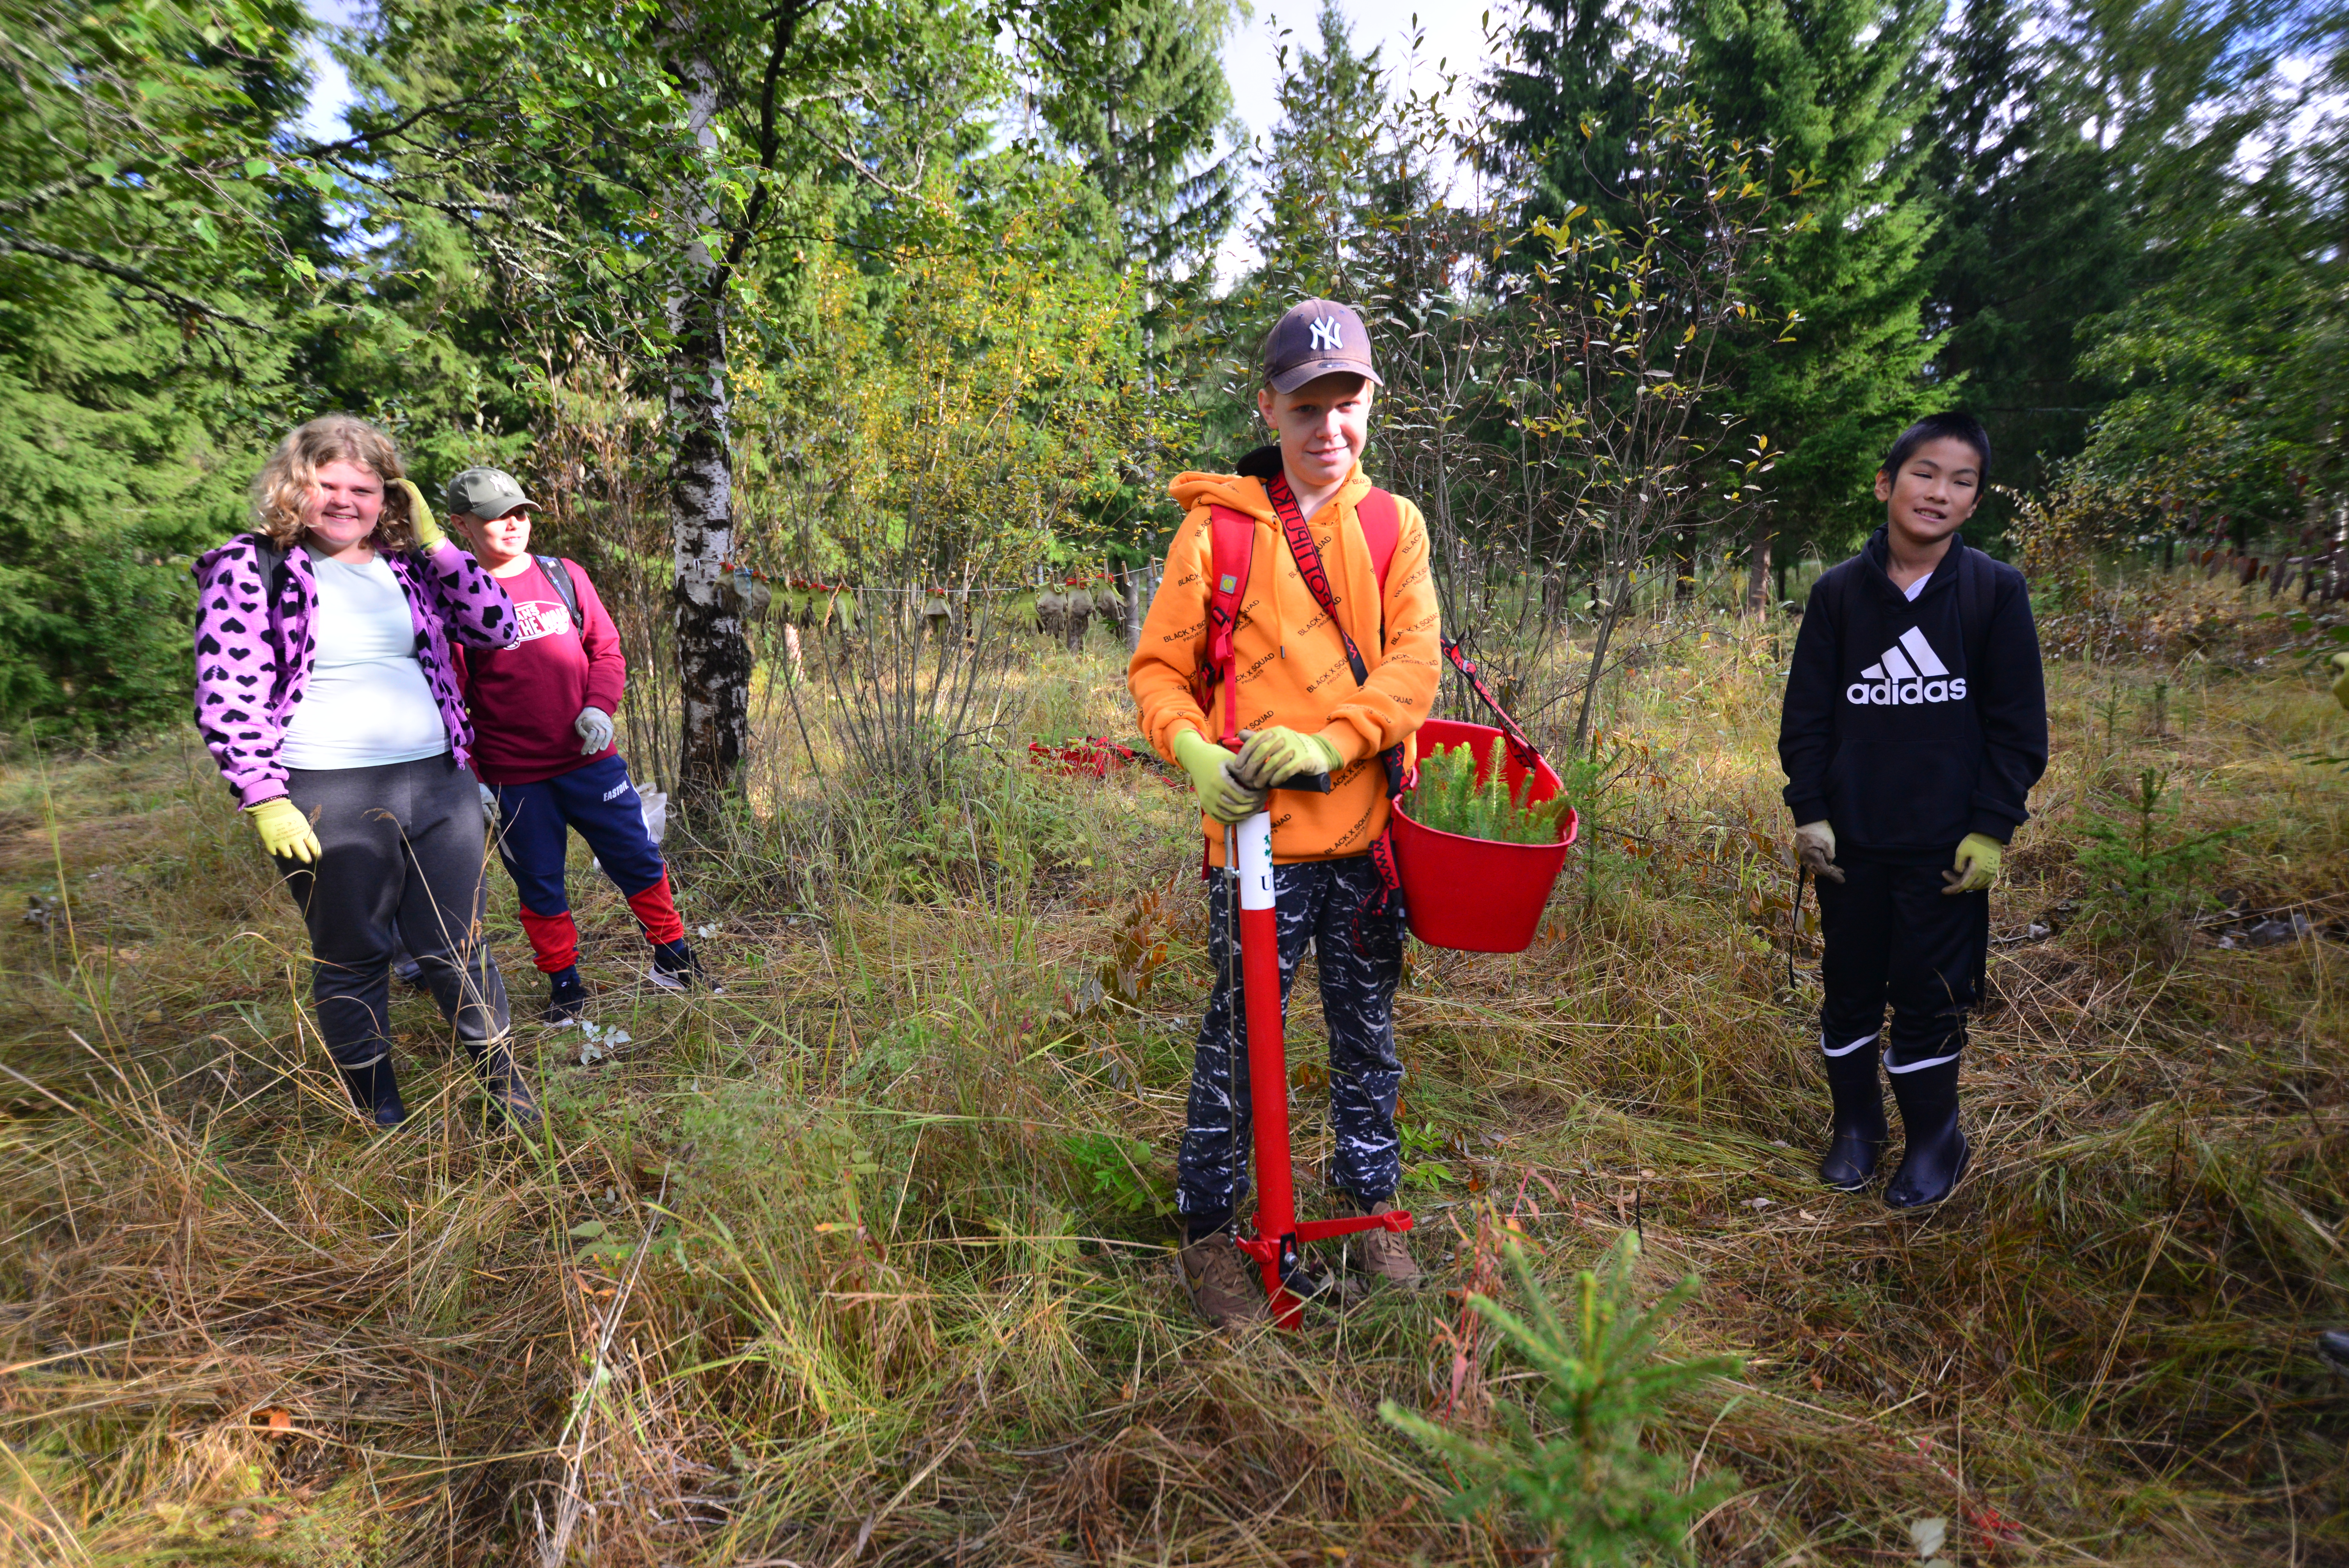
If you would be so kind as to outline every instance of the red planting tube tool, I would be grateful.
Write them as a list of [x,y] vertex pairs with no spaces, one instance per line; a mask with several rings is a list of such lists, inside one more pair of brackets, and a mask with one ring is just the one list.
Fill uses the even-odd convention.
[[[1239,903],[1237,928],[1241,954],[1257,1190],[1253,1233],[1240,1237],[1236,1243],[1260,1266],[1274,1322],[1283,1329],[1301,1326],[1302,1298],[1319,1287],[1301,1265],[1301,1243],[1375,1229],[1403,1233],[1413,1228],[1412,1215],[1402,1211],[1344,1219],[1299,1222],[1296,1216],[1271,843],[1271,813],[1268,808],[1245,819],[1226,835],[1226,863],[1236,869]],[[1326,774],[1292,777],[1276,788],[1327,792],[1330,785]]]

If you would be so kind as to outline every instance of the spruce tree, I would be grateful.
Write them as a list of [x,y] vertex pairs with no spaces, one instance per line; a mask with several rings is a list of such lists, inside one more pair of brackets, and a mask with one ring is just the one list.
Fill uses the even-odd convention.
[[1658,50],[1641,38],[1637,25],[1644,14],[1616,0],[1527,0],[1523,17],[1509,36],[1509,53],[1484,85],[1495,167],[1526,191],[1526,216],[1558,220],[1578,204],[1612,217],[1630,142],[1649,100],[1642,83],[1658,63]]
[[[2245,139],[2273,119],[2256,83],[2292,46],[2257,5],[2108,6],[2084,0],[1970,0],[1939,45],[1937,66],[1945,84],[1923,124],[1928,185],[1943,201],[1944,219],[1928,258],[1934,278],[1928,321],[1943,335],[1931,374],[1990,427],[1999,480],[2030,490],[2044,487],[2059,463],[2083,450],[2118,387],[2082,362],[2100,318],[2123,310],[2204,252],[2200,243],[2243,206],[2233,168]],[[2002,528],[2004,502],[1992,496],[1975,532]]]
[[1738,352],[1733,404],[1755,429],[1784,449],[1753,536],[1748,605],[1763,603],[1775,534],[1846,551],[1874,525],[1871,478],[1890,438],[1906,421],[1948,399],[1923,374],[1935,348],[1921,312],[1930,278],[1925,254],[1936,217],[1920,180],[1921,151],[1911,133],[1928,104],[1919,57],[1938,9],[1917,0],[1881,5],[1868,0],[1687,0],[1682,14],[1692,92],[1725,134],[1772,146],[1781,179],[1799,182],[1811,222],[1780,245],[1758,275],[1754,293],[1769,317],[1797,316],[1790,342],[1752,344]]
[[[2054,462],[2080,449],[2103,396],[2078,373],[2075,335],[2082,320],[2119,307],[2141,270],[2143,244],[2130,220],[2127,183],[2091,129],[2102,106],[2031,43],[2050,21],[2046,7],[2023,0],[1970,0],[1938,50],[1945,85],[1925,121],[1927,183],[1942,201],[1944,218],[1928,255],[1933,280],[1928,321],[1944,334],[1932,365],[1936,380],[1956,387],[1957,401],[1983,419],[1992,435],[1997,481],[2028,490],[2044,487]],[[1992,495],[1971,531],[1984,535],[2003,528],[2003,501]]]
[[1104,197],[1118,236],[1112,251],[1122,270],[1138,263],[1155,284],[1207,263],[1235,218],[1239,129],[1218,52],[1235,20],[1231,0],[1053,0],[1036,13],[1032,46],[1042,71],[1034,101],[1038,115]]
[[1335,0],[1324,0],[1314,26],[1319,52],[1285,42],[1278,47],[1280,116],[1256,162],[1266,208],[1249,232],[1264,259],[1254,283],[1275,316],[1299,299],[1312,297],[1356,298],[1370,285],[1360,253],[1377,173],[1373,158],[1388,105],[1385,74],[1377,46],[1360,54],[1353,46],[1350,25]]

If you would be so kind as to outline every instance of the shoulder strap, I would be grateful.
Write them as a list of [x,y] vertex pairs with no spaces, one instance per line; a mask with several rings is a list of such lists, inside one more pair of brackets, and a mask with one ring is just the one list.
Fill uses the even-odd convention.
[[1996,577],[1988,556],[1968,546],[1961,539],[1957,546],[1965,552],[1961,556],[1957,590],[1965,655],[1970,675],[1976,671],[1984,648],[1996,595]]
[[1284,475],[1277,475],[1264,485],[1280,524],[1292,558],[1309,591],[1341,640],[1351,674],[1358,686],[1367,686],[1369,668],[1338,611],[1336,598],[1315,540]]
[[534,555],[533,559],[554,587],[569,614],[574,631],[584,635],[584,629],[580,624],[577,593],[565,562],[558,557],[548,555]]
[[268,540],[264,535],[252,534],[259,571],[265,593],[274,599],[277,587],[276,577],[286,558],[287,552]]
[[[1211,550],[1207,655],[1194,686],[1203,713],[1207,709],[1215,686],[1231,682],[1237,618],[1245,599],[1250,572],[1257,520],[1247,513],[1220,505],[1210,505]],[[1237,742],[1236,694],[1226,692],[1222,739],[1227,747]]]

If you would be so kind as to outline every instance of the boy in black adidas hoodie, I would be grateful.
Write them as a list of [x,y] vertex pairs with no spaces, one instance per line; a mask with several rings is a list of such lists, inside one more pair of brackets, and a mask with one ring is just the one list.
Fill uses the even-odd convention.
[[2048,755],[2044,693],[2035,630],[2023,577],[1956,537],[1986,485],[1991,454],[1987,432],[1971,415],[1931,416],[1901,433],[1875,482],[1889,520],[1855,557],[1828,571],[1813,588],[1794,652],[1778,742],[1801,863],[1817,875],[1823,943],[1821,1041],[1833,1103],[1833,1135],[1819,1172],[1827,1186],[1852,1192],[1867,1186],[1888,1133],[1878,1078],[1879,1052],[1901,1113],[1906,1150],[1884,1198],[1895,1209],[1934,1204],[1951,1193],[1971,1153],[1958,1119],[1957,1081],[1965,1023],[1987,955],[1988,891]]

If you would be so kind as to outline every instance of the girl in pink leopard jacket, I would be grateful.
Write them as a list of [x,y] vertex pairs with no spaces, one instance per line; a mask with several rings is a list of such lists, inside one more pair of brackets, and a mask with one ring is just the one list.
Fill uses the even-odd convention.
[[306,423],[284,438],[254,486],[256,524],[198,562],[195,717],[203,739],[278,869],[309,930],[316,1022],[357,1108],[381,1128],[404,1120],[388,1028],[389,969],[396,940],[418,958],[423,978],[506,1118],[527,1128],[539,1120],[531,1091],[512,1059],[507,995],[481,931],[486,830],[478,784],[470,769],[472,738],[453,671],[449,644],[501,650],[516,638],[515,614],[502,586],[441,532],[385,433],[357,418],[334,414]]

